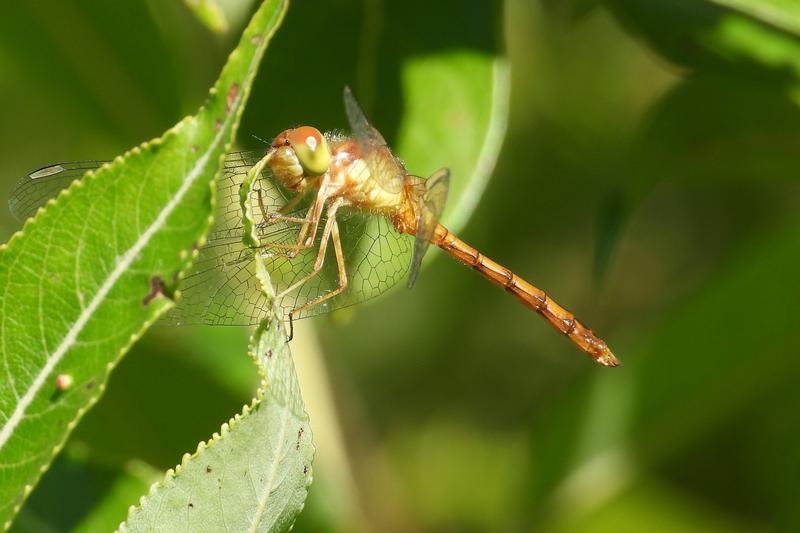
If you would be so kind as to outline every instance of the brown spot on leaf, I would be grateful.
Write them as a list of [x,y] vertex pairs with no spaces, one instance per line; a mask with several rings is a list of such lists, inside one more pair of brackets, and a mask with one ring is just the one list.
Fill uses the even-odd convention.
[[166,287],[163,280],[160,276],[157,275],[150,278],[150,292],[146,295],[142,301],[142,305],[146,306],[150,304],[156,297],[166,293]]
[[212,469],[210,465],[207,465],[206,469],[206,473],[211,473],[212,471]]
[[273,351],[270,349],[268,349],[265,355],[266,355],[267,358],[272,358],[273,354]]
[[94,379],[91,379],[93,380],[88,381],[85,386],[86,390],[89,390],[93,389],[96,383]]
[[230,114],[239,91],[239,83],[233,83],[230,87],[227,94],[227,103],[226,112]]
[[309,469],[308,465],[304,465],[303,472],[304,475],[307,475],[308,473],[308,469]]
[[194,506],[192,502],[189,502],[188,504],[188,508],[191,509],[193,509]]
[[298,431],[297,435],[296,450],[299,450],[303,433],[304,433],[304,428],[301,426]]

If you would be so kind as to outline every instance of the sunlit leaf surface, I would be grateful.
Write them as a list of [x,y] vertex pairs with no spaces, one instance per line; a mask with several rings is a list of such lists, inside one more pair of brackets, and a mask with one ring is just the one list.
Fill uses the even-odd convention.
[[0,330],[3,372],[0,393],[0,519],[6,526],[82,414],[100,397],[110,369],[151,322],[173,304],[168,296],[208,227],[212,203],[212,183],[221,166],[221,157],[231,144],[259,62],[285,8],[285,1],[266,1],[252,21],[199,113],[182,121],[162,137],[134,149],[71,187],[32,220],[0,250],[0,285],[3,291]]
[[284,330],[279,320],[273,319],[258,329],[251,342],[250,352],[259,369],[262,379],[256,399],[209,441],[201,444],[194,455],[186,455],[182,463],[173,471],[169,471],[165,480],[156,484],[119,530],[134,532],[181,531],[231,531],[286,532],[304,505],[307,487],[311,483],[313,451],[308,416],[305,412]]

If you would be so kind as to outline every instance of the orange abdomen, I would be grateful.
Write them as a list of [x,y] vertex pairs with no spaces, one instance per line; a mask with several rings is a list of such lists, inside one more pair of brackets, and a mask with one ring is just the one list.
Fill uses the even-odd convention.
[[503,287],[528,307],[540,314],[556,329],[568,337],[581,349],[596,361],[605,366],[616,366],[620,363],[603,340],[595,336],[593,332],[582,324],[570,313],[549,297],[546,293],[515,274],[508,269],[488,258],[452,234],[443,225],[438,225],[431,242],[446,251],[454,258],[478,271],[495,284]]

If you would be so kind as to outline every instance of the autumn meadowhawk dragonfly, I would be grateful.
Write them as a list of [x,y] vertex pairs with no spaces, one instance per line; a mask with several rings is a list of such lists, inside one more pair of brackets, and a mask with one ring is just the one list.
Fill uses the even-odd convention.
[[[613,367],[619,363],[606,344],[547,294],[462,241],[439,223],[448,191],[449,171],[442,168],[426,180],[409,174],[378,131],[371,126],[349,89],[345,88],[344,99],[351,134],[321,133],[310,125],[285,130],[276,137],[266,151],[228,153],[220,176],[214,226],[180,288],[181,298],[160,322],[173,325],[253,325],[265,315],[269,304],[255,273],[254,250],[262,257],[277,292],[277,299],[290,320],[330,311],[374,298],[407,277],[409,288],[415,281],[428,245],[432,243],[503,288],[540,315],[598,363]],[[10,200],[11,211],[21,220],[34,215],[38,208],[72,181],[103,165],[106,161],[83,161],[50,165],[26,175],[17,183]],[[255,244],[245,244],[240,191],[248,173],[256,165],[264,169],[252,183],[247,179],[246,202],[254,222]]]

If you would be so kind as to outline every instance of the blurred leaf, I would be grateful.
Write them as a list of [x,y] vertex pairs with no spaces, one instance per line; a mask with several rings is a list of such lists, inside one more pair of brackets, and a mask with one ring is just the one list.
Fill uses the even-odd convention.
[[308,416],[305,412],[284,330],[279,320],[272,319],[259,328],[251,341],[250,353],[260,370],[262,381],[255,400],[226,425],[207,443],[201,443],[193,456],[186,455],[174,472],[170,469],[165,480],[155,485],[137,508],[132,510],[126,523],[120,525],[120,531],[189,531],[202,530],[263,531],[287,531],[303,507],[311,475],[313,452]]
[[[629,178],[635,183],[651,184],[660,179],[668,178],[693,183],[721,181],[728,184],[746,181],[792,182],[796,180],[797,146],[800,141],[800,107],[791,95],[797,85],[790,81],[762,76],[756,79],[727,74],[704,73],[692,76],[669,92],[653,107],[640,132]],[[737,90],[729,90],[734,83]]]
[[595,249],[595,277],[599,282],[627,225],[627,220],[648,193],[663,180],[694,186],[717,184],[729,188],[744,185],[754,186],[760,183],[791,183],[796,181],[797,146],[800,141],[800,107],[793,94],[798,86],[796,82],[764,73],[757,78],[739,76],[733,72],[698,72],[670,90],[653,105],[642,123],[625,165],[620,168],[618,180],[621,187],[607,198],[598,221],[598,237]]
[[[251,361],[244,357],[231,357],[232,347],[247,345],[247,331],[234,328],[211,328],[210,333],[236,333],[226,338],[228,343],[216,347],[216,354],[209,354],[187,341],[174,345],[174,336],[187,332],[200,340],[205,338],[203,328],[151,328],[120,363],[111,376],[101,402],[86,415],[72,435],[71,440],[82,444],[93,462],[119,467],[132,458],[140,459],[164,471],[173,465],[186,450],[194,449],[202,436],[209,435],[219,428],[219,424],[251,399],[259,379],[254,375]],[[222,377],[232,369],[237,375],[247,372],[246,379],[234,391],[229,384],[229,377]],[[125,424],[118,422],[123,412]]]
[[748,1],[732,0],[654,0],[646,3],[633,0],[607,0],[612,9],[631,31],[642,36],[661,53],[676,63],[693,68],[729,68],[740,64],[790,70],[800,76],[800,43],[798,31],[800,27],[796,4],[775,0]]
[[124,518],[129,510],[131,503],[137,500],[159,476],[160,472],[145,463],[131,461],[126,464],[124,470],[107,489],[101,492],[96,500],[92,501],[91,509],[72,530],[76,533],[90,533],[98,531],[110,531],[118,525]]
[[625,228],[625,224],[629,216],[627,198],[619,191],[613,191],[605,200],[600,208],[597,223],[593,262],[593,281],[595,286],[599,286],[604,278],[620,237]]
[[757,531],[761,529],[747,527],[709,506],[704,505],[689,495],[677,492],[649,480],[645,480],[618,497],[608,506],[585,515],[574,514],[574,509],[567,511],[571,516],[565,516],[562,522],[551,525],[545,529],[558,533],[576,532],[587,533],[602,533],[612,531],[616,533],[638,533],[645,527],[649,533],[684,533],[690,531],[701,531],[705,533],[740,531]]
[[558,19],[566,18],[571,21],[577,21],[583,19],[601,5],[603,0],[543,0],[542,5]]
[[[394,450],[393,457],[402,458],[402,462],[396,465],[397,475],[405,481],[404,486],[413,488],[413,493],[407,495],[417,517],[427,531],[508,531],[513,530],[510,510],[521,502],[517,499],[522,481],[520,474],[525,465],[525,440],[518,434],[479,432],[475,428],[455,422],[451,419],[429,420],[424,424],[415,424],[403,430],[394,430],[386,441]],[[481,479],[480,490],[476,491],[470,480]]]
[[709,0],[712,2],[738,11],[763,22],[781,29],[785,31],[800,35],[800,4],[794,0]]
[[116,469],[92,462],[81,445],[71,444],[66,447],[63,454],[59,455],[33,494],[17,517],[10,531],[14,533],[36,533],[46,531],[65,531],[90,533],[96,531],[112,531],[127,514],[131,502],[146,492],[149,486],[160,477],[161,472],[141,462],[130,461]]
[[184,0],[185,3],[198,19],[211,31],[217,33],[224,33],[228,31],[228,22],[224,12],[217,0]]
[[264,3],[230,59],[199,115],[185,119],[161,138],[137,148],[68,189],[34,218],[0,250],[0,285],[5,287],[3,325],[0,334],[6,366],[0,398],[3,425],[0,429],[0,463],[4,464],[4,482],[0,488],[0,520],[7,526],[82,414],[96,401],[104,387],[110,369],[155,318],[171,306],[167,288],[189,264],[189,250],[207,231],[211,209],[211,182],[220,168],[222,154],[230,146],[255,73],[267,43],[281,18],[286,3],[277,0]]
[[[584,448],[574,455],[550,481],[560,482],[562,490],[573,496],[560,505],[566,509],[590,509],[607,504],[640,474],[666,464],[685,464],[687,453],[727,422],[737,425],[737,442],[716,443],[713,455],[716,461],[722,447],[746,445],[744,438],[753,432],[743,416],[751,406],[763,405],[778,418],[792,416],[791,406],[766,402],[772,391],[781,388],[791,389],[800,376],[800,366],[790,350],[795,342],[795,303],[800,298],[800,284],[794,274],[800,269],[800,224],[796,219],[769,235],[742,243],[735,257],[731,257],[702,288],[673,307],[673,311],[657,321],[651,331],[641,331],[640,342],[619,349],[628,355],[623,373],[597,374],[596,385],[589,395],[580,399],[584,406],[584,418],[572,423],[583,428]],[[760,503],[755,509],[745,509],[751,503],[747,490],[737,506],[738,512],[759,512],[766,521],[770,516],[770,510]],[[538,451],[537,460],[546,463],[563,459],[563,450],[547,450],[554,458]],[[566,403],[555,413],[550,423],[561,424]],[[588,433],[587,428],[604,428],[603,438]],[[702,477],[714,475],[710,464],[697,474]],[[555,432],[554,428],[539,427],[544,436]],[[567,485],[574,487],[568,491],[562,489]]]
[[426,177],[442,166],[450,167],[452,177],[447,206],[443,220],[454,231],[458,231],[466,224],[477,205],[491,175],[505,132],[507,118],[510,77],[509,66],[502,60],[474,52],[455,51],[406,61],[403,67],[403,83],[406,105],[395,146],[411,172]]
[[742,244],[737,257],[733,257],[701,291],[663,320],[637,351],[640,355],[631,365],[638,382],[635,421],[633,431],[642,457],[652,461],[673,455],[726,418],[735,419],[739,410],[782,383],[792,383],[800,374],[800,364],[784,349],[794,343],[795,303],[800,296],[800,285],[795,274],[800,268],[800,224],[795,220],[767,237]]

